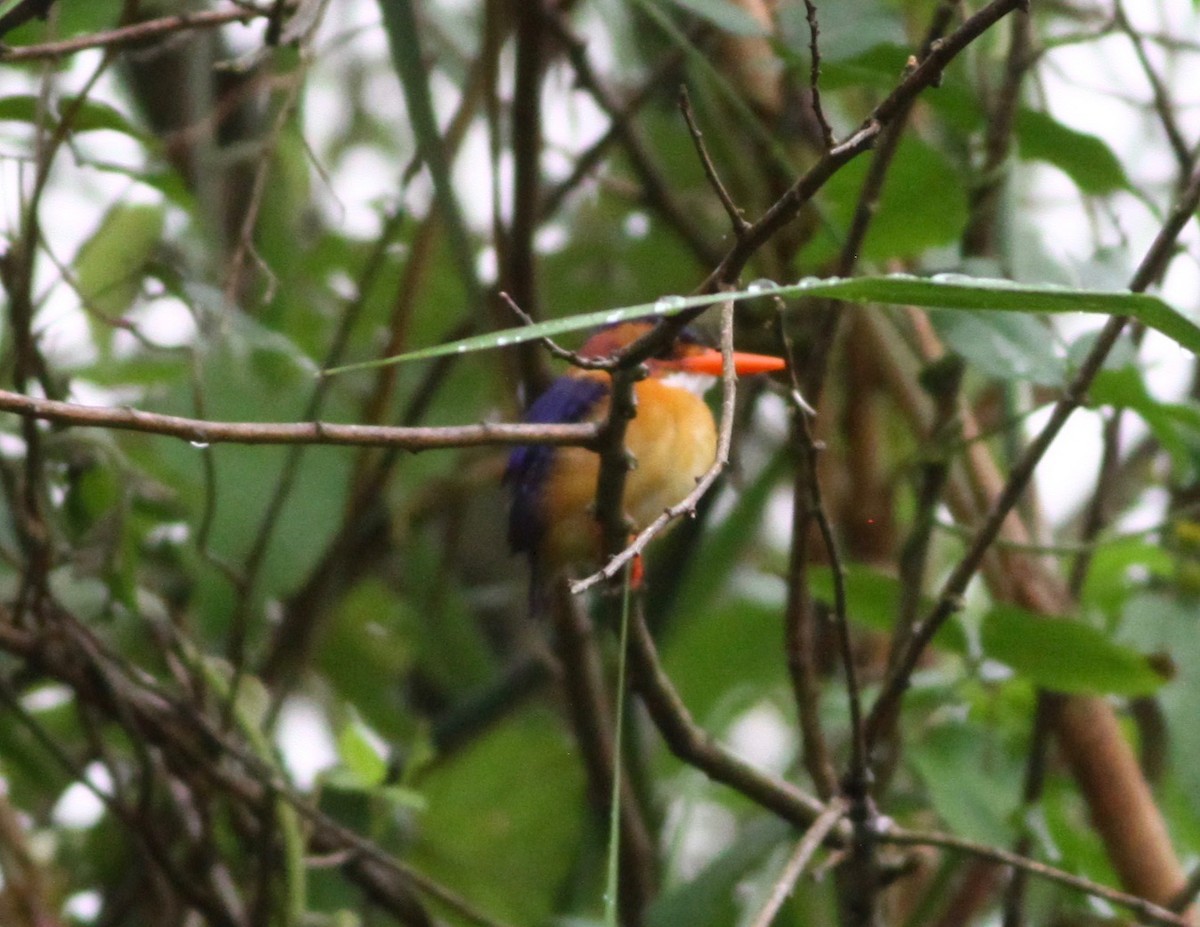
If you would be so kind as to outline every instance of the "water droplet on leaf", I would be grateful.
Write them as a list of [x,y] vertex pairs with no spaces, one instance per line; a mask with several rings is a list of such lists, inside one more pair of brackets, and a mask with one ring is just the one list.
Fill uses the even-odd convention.
[[664,313],[682,308],[686,305],[686,297],[679,295],[667,295],[659,298],[654,304],[655,311]]

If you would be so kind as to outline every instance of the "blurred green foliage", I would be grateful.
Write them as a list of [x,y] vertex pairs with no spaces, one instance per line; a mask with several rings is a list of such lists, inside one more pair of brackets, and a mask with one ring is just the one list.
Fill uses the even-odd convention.
[[[32,377],[46,397],[229,422],[324,420],[438,426],[516,419],[544,355],[494,350],[323,379],[318,371],[515,326],[493,291],[510,285],[513,147],[509,22],[491,5],[412,4],[422,44],[366,2],[343,24],[335,3],[300,54],[261,46],[261,27],[189,33],[172,40],[195,76],[250,77],[222,107],[249,106],[240,129],[210,111],[221,82],[184,81],[168,89],[194,111],[176,131],[155,129],[136,73],[114,67],[89,86],[100,53],[0,68],[0,237],[7,255],[29,230],[23,218],[42,141],[70,114],[68,142],[57,154],[40,207],[33,327],[45,366]],[[207,678],[235,679],[261,704],[262,761],[330,814],[499,921],[529,925],[597,922],[607,834],[556,682],[519,674],[549,646],[553,630],[528,622],[525,567],[506,550],[502,448],[406,453],[328,447],[202,446],[163,436],[44,427],[38,488],[51,538],[53,597],[144,678],[222,718]],[[1200,853],[1200,756],[1196,546],[1186,499],[1200,469],[1200,408],[1191,394],[1166,396],[1133,344],[1096,379],[1085,415],[1126,413],[1170,466],[1137,474],[1132,492],[1108,514],[1154,512],[1152,530],[1113,524],[1092,541],[1077,614],[1047,618],[998,603],[975,587],[912,680],[885,812],[907,826],[936,827],[1002,847],[1032,832],[1037,855],[1092,878],[1114,879],[1067,774],[1052,764],[1039,809],[1020,807],[1035,688],[1153,701],[1169,737],[1131,729],[1141,746],[1166,753],[1156,785],[1182,856]],[[733,240],[674,103],[683,82],[736,203],[769,206],[816,155],[787,112],[771,118],[727,101],[741,92],[724,67],[714,28],[755,38],[755,19],[732,0],[651,4],[681,31],[661,31],[656,16],[612,3],[577,13],[605,82],[624,100],[674,55],[624,125],[639,143],[604,148],[533,239],[534,290],[542,319],[634,305],[692,291],[710,270],[696,243],[722,254]],[[735,466],[714,504],[651,555],[648,594],[666,670],[699,723],[807,790],[783,642],[794,449],[778,384],[744,391]],[[111,811],[68,827],[54,810],[85,768],[107,767],[130,793],[156,768],[119,718],[95,716],[77,695],[6,655],[2,662],[29,716],[0,712],[0,772],[5,800],[23,813],[58,903],[96,891],[114,924],[151,924],[152,905],[124,916],[119,906],[143,851]],[[672,760],[640,711],[632,708],[627,762],[661,859],[662,889],[644,918],[653,927],[747,924],[776,878],[797,835],[770,813]],[[917,104],[856,257],[864,275],[973,270],[960,244],[986,181],[980,151],[1008,43],[999,27],[976,43]],[[1037,284],[1029,268],[1052,265],[1056,283],[1074,273],[1039,202],[1065,198],[1093,221],[1089,260],[1099,266],[1116,237],[1130,265],[1141,253],[1113,212],[1136,198],[1162,212],[1162,180],[1075,124],[1047,91],[1022,96],[1005,171],[1016,197],[1002,205],[1006,244],[983,275]],[[1007,294],[1006,313],[935,311],[931,327],[969,366],[965,398],[982,410],[1001,405],[982,441],[1001,461],[1025,418],[1074,373],[1085,335]],[[894,85],[923,36],[933,0],[820,4],[824,106],[839,139]],[[900,539],[911,531],[926,434],[885,441],[876,459],[854,458],[841,416],[862,381],[837,360],[819,425],[836,469],[821,476],[833,496],[849,472],[879,470]],[[744,279],[824,276],[843,247],[869,171],[869,152],[831,177],[786,244],[759,254]],[[542,192],[566,178],[608,125],[552,40],[544,37]],[[868,698],[876,693],[903,592],[896,567],[846,545],[848,607]],[[20,600],[29,544],[15,511],[28,448],[20,421],[3,418],[0,445],[7,505],[0,507],[0,594]],[[307,925],[380,923],[368,900],[326,860],[305,862]],[[259,877],[245,818],[216,799],[194,844],[229,862],[227,877],[249,897]],[[61,0],[48,23],[30,22],[3,38],[12,49],[116,27],[122,4]],[[808,83],[804,10],[788,5],[769,50],[793,95]],[[822,718],[839,765],[848,753],[844,677],[830,651],[819,655]],[[833,923],[832,887],[805,881],[776,924]],[[963,548],[939,508],[923,590],[933,594]],[[1066,7],[1035,14],[1035,37],[1090,34]],[[1031,897],[1031,921],[1086,907],[1079,897],[1041,888]],[[741,339],[773,339],[776,305],[747,305]],[[1064,572],[1077,552],[1073,531],[1047,527],[1044,539]],[[835,595],[828,559],[817,553],[809,588],[823,610]],[[786,299],[788,334],[803,346],[812,299]],[[279,720],[296,703],[313,709],[305,734],[285,740]],[[592,603],[605,668],[615,663],[603,596]],[[16,337],[5,324],[0,371],[11,386]],[[655,178],[689,222],[690,236],[661,208]],[[145,804],[170,819],[170,793],[147,785]],[[1046,194],[1047,164],[1071,181]],[[406,169],[417,150],[442,169]],[[933,884],[927,907],[949,898],[945,881]],[[1177,493],[1183,512],[1164,514],[1165,493]],[[839,537],[855,512],[834,506]],[[448,924],[469,918],[432,902]],[[466,141],[446,137],[460,113]],[[427,99],[433,122],[409,113]]]

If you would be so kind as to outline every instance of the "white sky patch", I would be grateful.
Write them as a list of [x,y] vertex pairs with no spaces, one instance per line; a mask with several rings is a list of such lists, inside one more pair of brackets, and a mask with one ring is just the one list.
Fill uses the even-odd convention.
[[635,211],[628,214],[624,220],[622,228],[626,237],[636,240],[641,240],[649,234],[651,223],[647,213],[640,211]]
[[67,898],[63,905],[63,913],[73,919],[85,922],[93,922],[101,912],[102,906],[102,896],[98,891],[88,890],[76,893]]
[[111,794],[113,785],[112,779],[106,767],[94,761],[88,765],[84,773],[91,787],[81,782],[74,783],[65,790],[51,812],[51,818],[57,827],[84,829],[94,826],[104,814],[105,806],[96,793]]
[[544,255],[558,253],[569,244],[570,238],[568,230],[561,223],[547,223],[537,230],[534,240],[534,246],[537,253]]
[[[196,334],[196,320],[191,310],[185,302],[172,295],[165,295],[159,298],[144,301],[134,314],[134,321],[142,335],[161,347],[181,347],[192,343]],[[138,352],[143,348],[130,332],[116,331],[114,339],[114,350],[119,356]]]
[[785,772],[795,755],[796,747],[794,723],[783,715],[779,708],[772,703],[764,701],[756,705],[737,719],[729,729],[726,738],[733,752],[756,767],[777,774]]
[[42,685],[24,695],[21,700],[23,707],[28,711],[35,714],[41,712],[49,711],[70,703],[73,698],[73,691],[65,685]]
[[737,833],[737,819],[730,810],[714,802],[692,800],[686,797],[673,804],[669,812],[667,828],[674,851],[673,866],[680,879],[686,881],[693,879],[710,863],[726,850]]
[[323,185],[327,215],[343,234],[362,239],[371,239],[377,237],[381,229],[380,203],[394,195],[402,168],[376,148],[365,146],[354,146],[347,150],[339,161],[330,178],[331,188]]
[[284,763],[292,779],[301,790],[309,790],[320,773],[333,767],[338,761],[336,743],[321,709],[310,700],[303,698],[292,698],[287,701],[280,712],[277,741]]
[[[1102,424],[1098,415],[1086,410],[1078,410],[1069,418],[1056,439],[1046,452],[1042,465],[1038,467],[1035,478],[1041,504],[1049,519],[1056,524],[1068,518],[1087,500],[1094,488],[1102,449]],[[1040,432],[1051,414],[1050,406],[1030,415],[1026,425],[1026,435],[1033,436]]]
[[482,283],[489,286],[498,279],[498,256],[495,248],[489,245],[482,248],[478,251],[476,258],[476,271]]

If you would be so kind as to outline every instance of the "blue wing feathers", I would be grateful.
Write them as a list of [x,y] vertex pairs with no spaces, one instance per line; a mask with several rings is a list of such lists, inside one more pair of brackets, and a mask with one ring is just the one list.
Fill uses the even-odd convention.
[[[511,453],[503,480],[511,486],[512,498],[507,538],[514,552],[535,552],[544,529],[539,503],[542,490],[549,473],[555,449],[548,445],[517,446]],[[595,379],[560,377],[527,410],[523,420],[531,424],[580,423],[609,390],[608,384]]]

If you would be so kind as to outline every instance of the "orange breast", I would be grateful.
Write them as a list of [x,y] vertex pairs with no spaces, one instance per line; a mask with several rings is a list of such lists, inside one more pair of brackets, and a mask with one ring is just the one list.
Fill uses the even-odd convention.
[[[627,476],[624,499],[626,512],[636,531],[645,527],[666,509],[682,500],[716,459],[716,432],[712,414],[700,396],[652,378],[635,385],[639,413],[627,427],[626,444],[637,463]],[[547,529],[541,553],[553,573],[578,564],[597,565],[599,550],[599,530],[593,516],[599,461],[598,455],[580,448],[564,448],[556,457],[547,481],[543,504]],[[607,399],[596,407],[599,417],[608,415]]]

